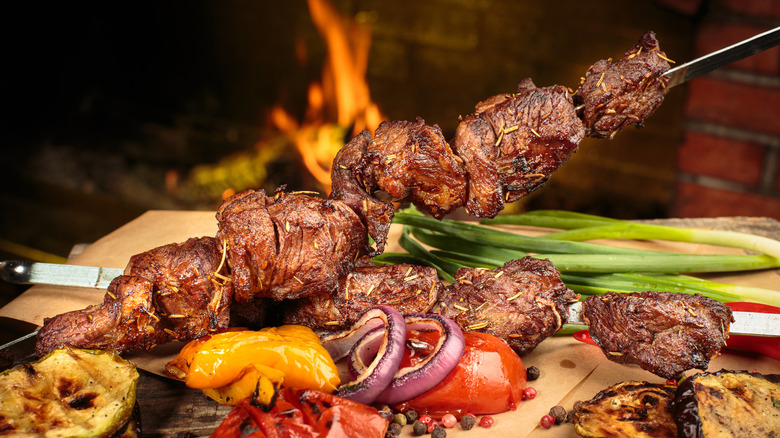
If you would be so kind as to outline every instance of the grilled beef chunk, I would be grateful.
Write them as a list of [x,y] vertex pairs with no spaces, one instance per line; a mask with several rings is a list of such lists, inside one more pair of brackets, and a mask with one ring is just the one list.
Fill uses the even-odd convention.
[[366,162],[364,157],[372,139],[370,132],[363,131],[340,149],[335,158],[332,167],[332,190],[329,197],[343,202],[355,211],[361,218],[369,234],[374,240],[376,244],[376,249],[371,255],[379,254],[383,252],[392,219],[394,215],[394,208],[392,204],[375,198],[368,190],[363,175]]
[[274,261],[277,257],[276,230],[267,209],[266,202],[267,196],[263,190],[253,191],[249,190],[235,195],[223,201],[216,214],[219,230],[216,236],[218,240],[226,245],[227,253],[227,262],[231,271],[231,280],[234,286],[234,299],[242,303],[250,301],[270,283]]
[[494,217],[503,207],[504,202],[514,202],[541,186],[555,170],[572,156],[584,136],[583,124],[576,114],[571,96],[564,86],[537,88],[529,78],[519,83],[517,95],[498,95],[478,104],[475,113],[467,117],[459,124],[453,143],[453,150],[464,161],[468,174],[468,198],[465,206],[468,214],[479,217]]
[[381,123],[375,133],[373,142],[368,145],[365,157],[367,162],[363,180],[371,187],[379,189],[396,201],[410,202],[422,211],[436,218],[440,218],[463,205],[466,185],[466,173],[459,158],[454,155],[439,127],[426,125],[423,120],[418,118],[415,122],[397,121]]
[[722,370],[715,373],[698,373],[683,380],[676,392],[672,407],[679,437],[688,438],[713,437],[775,437],[780,429],[780,375],[776,374],[765,375],[755,372]]
[[133,276],[119,276],[112,281],[108,288],[102,304],[90,306],[84,309],[64,313],[44,321],[44,325],[39,331],[36,346],[36,355],[42,356],[62,345],[78,348],[111,350],[120,353],[127,351],[148,350],[168,340],[168,335],[163,329],[161,316],[157,312],[154,305],[154,285],[150,280]]
[[333,189],[329,197],[343,201],[364,218],[369,232],[377,244],[377,253],[382,253],[393,214],[392,202],[410,202],[429,215],[440,218],[463,205],[466,191],[466,174],[461,159],[454,155],[439,127],[426,125],[419,117],[415,122],[395,121],[381,123],[375,132],[373,140],[368,132],[363,132],[352,140],[337,154],[332,167]]
[[599,60],[589,68],[575,95],[575,100],[578,105],[583,105],[582,116],[589,136],[598,137],[612,137],[621,129],[632,124],[640,126],[646,118],[656,111],[663,101],[667,90],[668,78],[660,76],[670,68],[668,59],[661,50],[653,32],[646,32],[632,49],[625,53],[624,58],[614,63],[607,60]]
[[125,270],[125,274],[147,279],[154,285],[154,303],[158,316],[163,319],[162,325],[171,338],[177,340],[188,340],[227,329],[230,319],[230,304],[232,300],[232,284],[228,279],[227,266],[224,262],[219,242],[213,237],[192,238],[181,244],[169,244],[132,256]]
[[491,270],[475,268],[462,268],[457,271],[454,283],[441,293],[433,310],[452,319],[465,331],[476,331],[489,333],[503,339],[519,354],[530,352],[542,341],[560,329],[568,318],[567,305],[578,300],[578,296],[564,285],[556,268],[547,260],[526,257],[510,261],[501,267]]
[[305,325],[314,329],[331,331],[349,329],[367,311],[378,305],[387,305],[399,310],[402,314],[427,312],[431,307],[444,287],[439,280],[435,269],[427,267],[403,264],[374,266],[369,260],[368,264],[354,269],[339,279],[339,289],[330,294],[324,294],[292,301],[284,304],[284,323]]
[[219,228],[216,238],[227,244],[227,260],[233,278],[236,300],[240,302],[250,302],[260,296],[275,300],[290,299],[332,292],[337,286],[338,278],[350,271],[355,260],[366,252],[368,245],[365,229],[356,213],[341,201],[320,199],[300,193],[277,192],[274,197],[267,197],[262,190],[242,192],[227,199],[217,212]]
[[592,399],[581,404],[574,412],[574,425],[576,433],[583,437],[621,437],[674,438],[678,436],[675,421],[671,412],[676,386],[643,382],[628,381],[611,386],[601,391]]
[[709,360],[717,355],[725,343],[730,325],[733,320],[730,308],[724,304],[698,294],[693,295],[664,292],[610,293],[600,296],[591,296],[584,301],[583,316],[589,325],[589,334],[606,354],[607,358],[615,362],[636,364],[646,370],[666,379],[676,378],[680,373],[694,368],[706,370]]
[[132,256],[123,275],[114,280],[109,287],[102,304],[59,315],[45,322],[39,334],[36,349],[39,355],[64,344],[79,348],[90,348],[114,350],[118,352],[148,350],[158,344],[174,340],[189,340],[212,333],[223,331],[229,326],[232,290],[218,242],[213,237],[191,238],[182,244],[169,244]]

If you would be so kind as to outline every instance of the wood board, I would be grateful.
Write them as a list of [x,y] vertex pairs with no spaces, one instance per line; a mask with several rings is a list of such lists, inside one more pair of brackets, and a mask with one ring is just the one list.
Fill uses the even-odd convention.
[[[490,429],[476,427],[467,433],[456,428],[448,429],[448,436],[457,436],[468,433],[469,437],[507,436],[524,437],[572,437],[576,435],[571,424],[542,429],[539,425],[539,419],[557,404],[569,409],[576,400],[587,400],[609,385],[627,380],[643,380],[662,383],[660,378],[633,366],[615,364],[605,359],[598,348],[578,342],[570,337],[555,337],[544,341],[538,348],[523,357],[526,366],[538,366],[542,374],[538,380],[530,383],[539,393],[535,399],[521,402],[516,410],[494,416],[495,425]],[[162,367],[177,351],[178,345],[168,345],[147,354],[126,355],[143,370],[138,390],[144,433],[157,436],[208,436],[231,409],[205,398],[199,391],[186,388],[182,383],[166,378]],[[75,264],[123,268],[132,255],[172,242],[181,242],[191,237],[212,236],[218,231],[214,212],[166,211],[150,211],[97,241],[69,262]],[[36,285],[0,310],[0,317],[40,325],[44,318],[103,301],[103,290]],[[780,373],[780,361],[758,355],[727,350],[722,356],[712,361],[710,370],[731,369],[756,370],[763,373]],[[776,271],[761,271],[753,273],[710,275],[714,279],[741,285],[780,290]],[[722,250],[702,245],[630,241],[626,242],[608,242],[618,245],[699,253],[710,253]],[[387,251],[400,251],[396,237],[400,228],[393,226]],[[534,235],[544,231],[528,227],[502,227],[523,234]],[[770,232],[776,232],[774,224],[770,221]],[[722,222],[727,225],[735,222],[725,218]],[[406,435],[411,436],[411,428],[405,428]]]

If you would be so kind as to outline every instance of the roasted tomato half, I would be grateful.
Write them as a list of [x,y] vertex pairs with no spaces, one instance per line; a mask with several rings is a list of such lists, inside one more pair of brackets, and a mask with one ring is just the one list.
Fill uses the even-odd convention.
[[[522,398],[522,394],[527,382],[525,367],[521,358],[502,340],[487,333],[465,332],[465,351],[457,366],[447,377],[431,390],[413,399],[395,406],[397,410],[404,411],[410,409],[439,418],[446,413],[451,413],[459,418],[464,414],[469,413],[477,415],[496,414],[515,409]],[[409,345],[424,345],[429,339],[410,340]]]
[[296,390],[284,388],[279,391],[277,399],[272,407],[260,406],[248,398],[238,403],[211,436],[213,438],[233,438],[237,437],[256,438],[334,438],[338,437],[361,438],[384,438],[389,423],[375,408],[330,394],[315,390]]

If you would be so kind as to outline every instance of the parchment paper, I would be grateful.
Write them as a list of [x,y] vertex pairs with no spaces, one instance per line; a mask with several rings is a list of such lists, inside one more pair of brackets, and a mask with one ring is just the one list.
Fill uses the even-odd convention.
[[[536,365],[541,371],[541,378],[528,384],[538,390],[537,398],[519,403],[517,410],[494,416],[495,424],[491,429],[476,427],[467,433],[456,428],[446,430],[449,436],[490,437],[499,436],[526,437],[576,437],[572,424],[566,424],[548,429],[539,428],[539,421],[554,405],[561,405],[568,410],[576,400],[587,400],[609,385],[628,380],[663,382],[660,378],[633,366],[615,364],[605,359],[598,348],[578,342],[570,337],[556,337],[546,340],[532,352],[523,357],[526,366]],[[168,211],[150,211],[92,244],[82,253],[68,263],[85,265],[124,268],[132,255],[169,243],[182,242],[191,237],[212,236],[218,231],[214,212]],[[68,311],[82,308],[102,301],[104,291],[96,289],[36,285],[0,310],[0,316],[40,325],[44,318]],[[723,368],[756,370],[763,373],[780,373],[780,362],[763,356],[725,350],[723,355],[711,362],[710,371],[717,371]],[[149,353],[127,356],[140,368],[164,376],[164,364],[178,352],[180,344],[169,344]],[[712,279],[741,285],[780,290],[777,274],[772,270],[751,273],[730,275],[710,275]],[[735,250],[688,244],[631,241],[627,242],[607,242],[615,245],[690,252],[694,253],[739,252]],[[502,227],[522,234],[535,235],[544,231],[528,227]],[[396,242],[399,228],[394,226],[390,238],[388,251],[401,251]]]

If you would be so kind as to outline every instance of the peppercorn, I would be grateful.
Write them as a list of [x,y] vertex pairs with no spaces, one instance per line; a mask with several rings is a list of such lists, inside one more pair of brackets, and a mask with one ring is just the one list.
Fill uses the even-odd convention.
[[387,431],[385,436],[388,438],[394,438],[400,436],[402,430],[402,426],[400,424],[396,423],[390,423],[390,424]]
[[442,421],[442,426],[446,428],[450,428],[454,426],[457,422],[457,420],[455,416],[451,413],[447,413],[442,416],[441,423]]
[[538,379],[540,376],[540,370],[535,366],[531,366],[526,369],[527,381],[532,381]]
[[548,429],[552,427],[555,423],[555,419],[553,416],[549,415],[543,415],[540,421],[540,424],[543,428]]
[[447,434],[443,427],[436,426],[431,433],[432,438],[446,438]]
[[411,409],[410,409],[404,413],[407,418],[407,424],[413,424],[418,418],[418,414],[415,410]]
[[407,419],[406,415],[400,413],[396,413],[393,417],[393,423],[398,424],[402,427],[406,425],[407,423]]
[[528,387],[523,390],[523,399],[532,399],[536,397],[537,393],[537,391],[532,387]]
[[549,410],[549,415],[555,418],[555,424],[559,424],[563,423],[566,419],[567,413],[565,409],[561,406],[555,406]]
[[479,424],[480,426],[486,428],[490,428],[494,423],[494,419],[490,416],[486,415],[482,417],[481,418]]
[[572,423],[576,422],[576,411],[574,410],[572,410],[567,413],[565,421],[568,423]]
[[476,418],[472,415],[468,414],[462,417],[460,422],[462,430],[469,430],[473,428],[476,422]]
[[427,433],[427,425],[422,422],[418,420],[414,422],[413,426],[413,434],[416,436],[421,436]]

